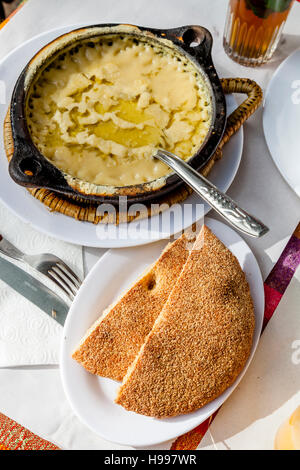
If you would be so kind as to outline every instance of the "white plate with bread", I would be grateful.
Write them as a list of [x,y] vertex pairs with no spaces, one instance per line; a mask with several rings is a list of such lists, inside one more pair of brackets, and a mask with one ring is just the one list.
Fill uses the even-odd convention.
[[101,258],[86,278],[72,305],[65,324],[61,353],[61,372],[64,390],[75,413],[91,429],[103,438],[120,444],[142,448],[175,438],[197,426],[218,409],[238,384],[250,363],[258,343],[262,325],[264,309],[264,289],[259,267],[251,250],[239,235],[227,226],[213,219],[205,219],[205,224],[196,240],[191,241],[191,234],[185,234],[168,245],[165,240],[147,246],[109,251]]

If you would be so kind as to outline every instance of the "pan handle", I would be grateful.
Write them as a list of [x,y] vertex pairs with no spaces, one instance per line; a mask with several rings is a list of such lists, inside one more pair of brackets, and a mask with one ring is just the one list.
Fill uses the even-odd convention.
[[191,55],[196,57],[199,61],[204,63],[208,60],[211,61],[212,37],[210,32],[205,28],[201,26],[197,25],[188,25],[166,30],[160,32],[161,37],[166,37],[171,40],[186,51]]
[[32,188],[37,187],[52,188],[52,186],[63,192],[70,193],[70,189],[61,171],[41,156],[33,144],[28,142],[20,136],[17,140],[12,157],[9,163],[9,171],[10,175],[15,182],[20,185]]

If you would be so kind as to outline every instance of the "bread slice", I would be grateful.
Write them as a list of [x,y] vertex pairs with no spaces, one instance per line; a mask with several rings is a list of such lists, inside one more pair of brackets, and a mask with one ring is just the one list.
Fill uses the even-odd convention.
[[188,257],[188,244],[190,233],[186,238],[185,234],[167,246],[159,258],[142,276],[118,301],[104,311],[102,315],[88,331],[78,347],[72,357],[85,367],[91,373],[121,381],[145,340],[168,297]]
[[236,258],[216,237],[205,225],[199,235],[177,282],[169,298],[156,321],[151,332],[125,377],[119,390],[116,402],[128,410],[152,417],[170,417],[194,411],[205,405],[217,397],[231,385],[242,370],[250,353],[254,329],[254,310],[249,287],[244,274]]

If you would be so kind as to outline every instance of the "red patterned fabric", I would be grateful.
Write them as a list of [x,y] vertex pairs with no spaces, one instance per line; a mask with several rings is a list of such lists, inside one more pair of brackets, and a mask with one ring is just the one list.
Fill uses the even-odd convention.
[[33,433],[16,422],[4,415],[5,414],[0,413],[0,450],[60,450],[59,448],[50,442],[43,439]]

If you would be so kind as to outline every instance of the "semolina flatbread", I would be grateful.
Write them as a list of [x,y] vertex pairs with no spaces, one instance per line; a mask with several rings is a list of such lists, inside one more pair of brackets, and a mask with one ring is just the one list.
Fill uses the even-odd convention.
[[91,373],[121,381],[152,328],[155,321],[166,301],[188,257],[189,237],[184,234],[179,238],[167,246],[159,258],[130,289],[125,292],[119,300],[105,310],[102,315],[88,331],[78,347],[72,357],[87,369]]
[[244,367],[251,350],[255,323],[253,304],[248,283],[237,259],[205,225],[201,231],[173,290],[160,314],[154,324],[153,328],[128,371],[119,390],[116,402],[128,410],[148,416],[159,417],[170,417],[194,411],[205,405],[217,397],[233,383]]

